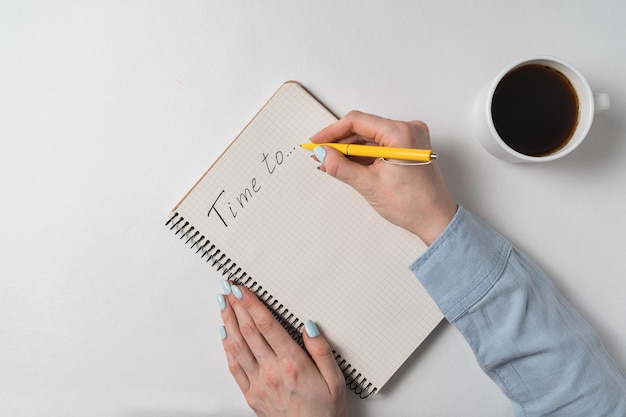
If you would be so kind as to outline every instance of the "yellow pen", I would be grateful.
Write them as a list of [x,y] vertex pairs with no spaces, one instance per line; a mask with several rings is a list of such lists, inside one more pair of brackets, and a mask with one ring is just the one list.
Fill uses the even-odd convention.
[[319,146],[326,146],[331,147],[348,156],[355,156],[412,161],[428,163],[432,160],[437,158],[437,154],[430,150],[406,148],[398,148],[377,146],[337,143],[323,143],[321,144],[308,143],[299,145],[304,149],[313,150]]

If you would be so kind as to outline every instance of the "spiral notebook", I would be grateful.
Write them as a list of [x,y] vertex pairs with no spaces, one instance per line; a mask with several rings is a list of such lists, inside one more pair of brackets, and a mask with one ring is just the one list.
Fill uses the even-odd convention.
[[320,171],[310,152],[298,147],[320,129],[335,121],[336,117],[297,82],[285,82],[171,212],[167,227],[221,275],[252,290],[262,299],[292,336],[301,343],[303,322],[309,319],[314,320],[330,343],[350,388],[363,397],[377,393],[443,318],[442,313],[407,267],[425,250],[425,245],[414,235],[385,221],[352,188]]

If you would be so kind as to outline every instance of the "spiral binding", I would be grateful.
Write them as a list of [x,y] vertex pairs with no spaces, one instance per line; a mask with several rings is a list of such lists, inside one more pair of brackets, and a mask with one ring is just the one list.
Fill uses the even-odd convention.
[[[216,270],[236,285],[243,285],[253,292],[269,309],[275,318],[294,340],[305,350],[302,332],[303,322],[286,307],[270,294],[256,281],[250,276],[198,230],[176,212],[175,212],[164,225],[169,227],[180,240],[187,239],[183,242],[187,245],[191,244],[190,249],[196,248],[196,253]],[[370,382],[339,354],[333,350],[332,352],[346,380],[346,385],[362,399],[368,398],[376,393],[378,389]]]

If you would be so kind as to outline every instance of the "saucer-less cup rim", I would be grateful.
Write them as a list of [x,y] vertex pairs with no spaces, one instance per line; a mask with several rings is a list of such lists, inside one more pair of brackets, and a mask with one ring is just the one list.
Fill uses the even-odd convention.
[[[505,67],[489,85],[485,94],[481,95],[477,104],[479,112],[476,116],[480,119],[474,122],[486,121],[488,131],[491,137],[486,137],[485,132],[477,131],[476,135],[483,146],[494,155],[503,159],[515,162],[540,162],[553,160],[564,156],[574,150],[584,139],[590,129],[594,113],[594,100],[592,90],[583,75],[573,66],[560,58],[549,56],[536,56],[516,61]],[[578,120],[573,135],[563,147],[552,153],[541,156],[532,156],[521,153],[511,148],[502,140],[495,127],[492,115],[492,103],[495,91],[503,77],[515,69],[525,66],[534,64],[548,66],[560,72],[567,77],[577,94],[579,106]]]

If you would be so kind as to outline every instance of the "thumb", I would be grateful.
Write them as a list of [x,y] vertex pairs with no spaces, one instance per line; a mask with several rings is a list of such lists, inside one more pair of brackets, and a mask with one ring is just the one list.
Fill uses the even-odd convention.
[[307,350],[330,389],[342,389],[345,384],[345,379],[336,361],[335,356],[328,342],[320,333],[316,324],[310,320],[305,321],[304,343]]
[[351,186],[358,192],[363,193],[365,186],[371,182],[369,178],[370,174],[366,166],[353,161],[345,157],[342,153],[331,147],[325,146],[315,147],[315,155],[322,164],[320,168],[322,171]]

